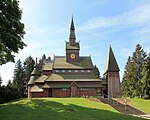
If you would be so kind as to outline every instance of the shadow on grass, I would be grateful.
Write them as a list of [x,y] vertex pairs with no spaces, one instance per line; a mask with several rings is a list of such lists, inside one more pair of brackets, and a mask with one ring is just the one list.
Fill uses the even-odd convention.
[[0,120],[121,120],[141,120],[141,118],[137,118],[132,116],[129,116],[115,112],[114,112],[107,110],[91,108],[88,108],[72,104],[65,105],[61,103],[48,100],[40,99],[33,99],[29,100],[26,100],[29,102],[14,102],[0,105]]

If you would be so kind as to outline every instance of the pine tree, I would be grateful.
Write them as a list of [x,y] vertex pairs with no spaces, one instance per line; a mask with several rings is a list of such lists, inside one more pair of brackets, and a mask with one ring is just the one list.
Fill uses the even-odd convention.
[[2,78],[0,74],[0,88],[2,83]]
[[131,71],[130,67],[131,69],[131,58],[130,55],[126,64],[123,77],[122,84],[121,83],[122,87],[122,92],[123,96],[128,97],[132,95],[132,88],[131,90],[132,87],[131,80],[129,79],[131,75],[130,73]]
[[144,50],[140,44],[137,44],[136,47],[136,49],[134,53],[133,52],[133,57],[132,57],[134,64],[133,68],[134,67],[135,68],[134,71],[135,69],[134,73],[135,71],[134,78],[135,82],[135,86],[136,92],[135,90],[135,95],[140,98],[142,97],[142,87],[141,83],[142,73],[142,67],[147,55],[146,56],[146,52],[144,52]]
[[42,59],[39,59],[39,71],[42,71],[42,68],[45,62],[47,61],[46,56],[47,55],[43,54]]
[[149,55],[143,65],[142,74],[141,84],[142,90],[142,96],[143,98],[147,98],[150,99],[150,52]]
[[20,60],[21,59],[19,59],[16,64],[15,66],[13,80],[13,86],[17,88],[20,94],[20,97],[24,97],[24,73],[22,63]]
[[136,47],[135,51],[133,52],[133,56],[131,57],[129,57],[128,61],[125,68],[122,84],[123,95],[125,96],[132,97],[142,97],[142,89],[141,85],[142,71],[142,67],[144,62],[146,58],[146,52],[144,52],[144,50],[140,44],[137,44]]
[[24,93],[26,97],[27,95],[27,87],[28,89],[27,85],[30,78],[31,73],[33,70],[35,62],[33,58],[30,56],[29,57],[25,59],[24,64],[24,88],[25,86]]

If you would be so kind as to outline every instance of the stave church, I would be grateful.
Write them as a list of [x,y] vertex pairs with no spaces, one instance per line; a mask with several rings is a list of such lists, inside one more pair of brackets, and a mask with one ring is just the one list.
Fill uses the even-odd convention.
[[121,95],[121,90],[120,83],[119,68],[113,52],[111,46],[109,47],[105,70],[102,79],[98,76],[92,61],[91,56],[80,56],[80,46],[79,42],[76,41],[75,28],[73,19],[72,17],[70,28],[70,33],[68,42],[66,42],[66,55],[64,56],[54,56],[54,59],[50,61],[44,61],[44,63],[42,67],[42,71],[39,70],[39,65],[36,61],[34,68],[31,74],[30,79],[28,83],[28,98],[41,97],[82,97],[86,96],[91,97],[89,96],[98,97],[108,97],[113,98],[122,96]]

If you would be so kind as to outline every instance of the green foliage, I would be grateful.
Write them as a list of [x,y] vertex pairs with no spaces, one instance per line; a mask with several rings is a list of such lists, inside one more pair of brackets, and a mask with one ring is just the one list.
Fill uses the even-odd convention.
[[20,92],[20,97],[24,97],[24,70],[22,64],[23,63],[19,60],[21,59],[19,59],[16,64],[15,66],[13,80],[13,84],[17,89],[18,87],[19,94]]
[[28,89],[27,85],[30,78],[31,72],[33,71],[35,62],[33,58],[30,56],[29,57],[25,59],[23,68],[24,70],[23,69],[24,73],[24,88],[25,86],[24,92],[24,96],[27,97],[27,87]]
[[22,63],[19,59],[17,62],[15,66],[14,73],[13,81],[9,80],[7,86],[3,86],[1,87],[0,85],[0,103],[6,102],[12,100],[19,98],[26,97],[27,97],[27,84],[30,78],[30,75],[33,70],[35,62],[31,56],[29,56],[29,57],[25,59],[23,66]]
[[2,83],[2,78],[0,74],[0,87]]
[[142,96],[143,98],[147,98],[150,99],[150,53],[149,55],[143,64],[142,75],[141,84],[142,92]]
[[12,100],[16,99],[20,97],[19,94],[19,92],[17,88],[13,86],[12,82],[10,81],[12,80],[9,80],[7,86],[1,86],[0,89],[0,103],[2,103]]
[[[42,71],[42,66],[43,68],[44,63],[46,60],[46,55],[44,53],[41,59],[39,59],[39,71]],[[36,63],[37,63],[37,62],[36,61]]]
[[21,18],[22,11],[21,11],[19,7],[19,3],[18,0],[0,0],[0,65],[4,64],[10,61],[13,62],[14,62],[14,53],[18,53],[20,49],[22,49],[26,46],[24,42],[22,40],[23,36],[25,33],[24,28],[24,24],[20,22]]
[[[147,83],[145,82],[144,81],[143,75],[145,75],[145,72],[142,70],[144,70],[143,65],[147,57],[146,52],[144,52],[144,50],[140,44],[137,44],[136,47],[135,51],[133,53],[132,57],[129,56],[128,60],[125,67],[124,74],[122,82],[122,90],[123,96],[128,97],[135,98],[133,97],[144,98],[145,95],[144,94],[145,84],[147,87]],[[144,73],[141,72],[143,71]],[[149,67],[148,69],[150,69]]]
[[119,119],[126,120],[142,120],[142,118],[138,118],[133,116],[129,116],[118,112],[114,109],[108,105],[100,102],[95,102],[87,100],[83,98],[42,98],[38,99],[23,99],[15,102],[7,103],[0,105],[1,110],[2,109],[0,116],[1,120],[16,120],[16,118],[19,118],[19,120],[26,120],[24,119],[33,120],[80,120],[121,120]]

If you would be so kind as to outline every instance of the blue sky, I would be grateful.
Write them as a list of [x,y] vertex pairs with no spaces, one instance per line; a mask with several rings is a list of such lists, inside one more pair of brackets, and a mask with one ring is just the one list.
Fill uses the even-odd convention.
[[[53,58],[53,54],[62,56],[65,55],[65,41],[68,41],[69,31],[72,14],[73,14],[76,31],[76,35],[77,41],[80,41],[80,45],[81,49],[80,51],[80,55],[85,56],[91,56],[93,63],[97,65],[100,70],[102,77],[104,70],[106,61],[109,47],[111,43],[111,45],[120,68],[121,79],[123,74],[123,73],[126,62],[129,55],[131,55],[134,50],[137,43],[139,43],[144,47],[145,51],[150,52],[150,0],[20,0],[20,6],[23,11],[22,17],[22,21],[25,25],[26,34],[23,41],[28,45],[25,49],[20,51],[19,54],[16,54],[16,60],[21,59],[23,62],[30,54],[33,58],[40,57],[44,54]],[[3,80],[3,84],[6,84],[9,79],[12,79],[15,65],[14,63],[7,63],[6,65],[0,66],[0,73]]]

